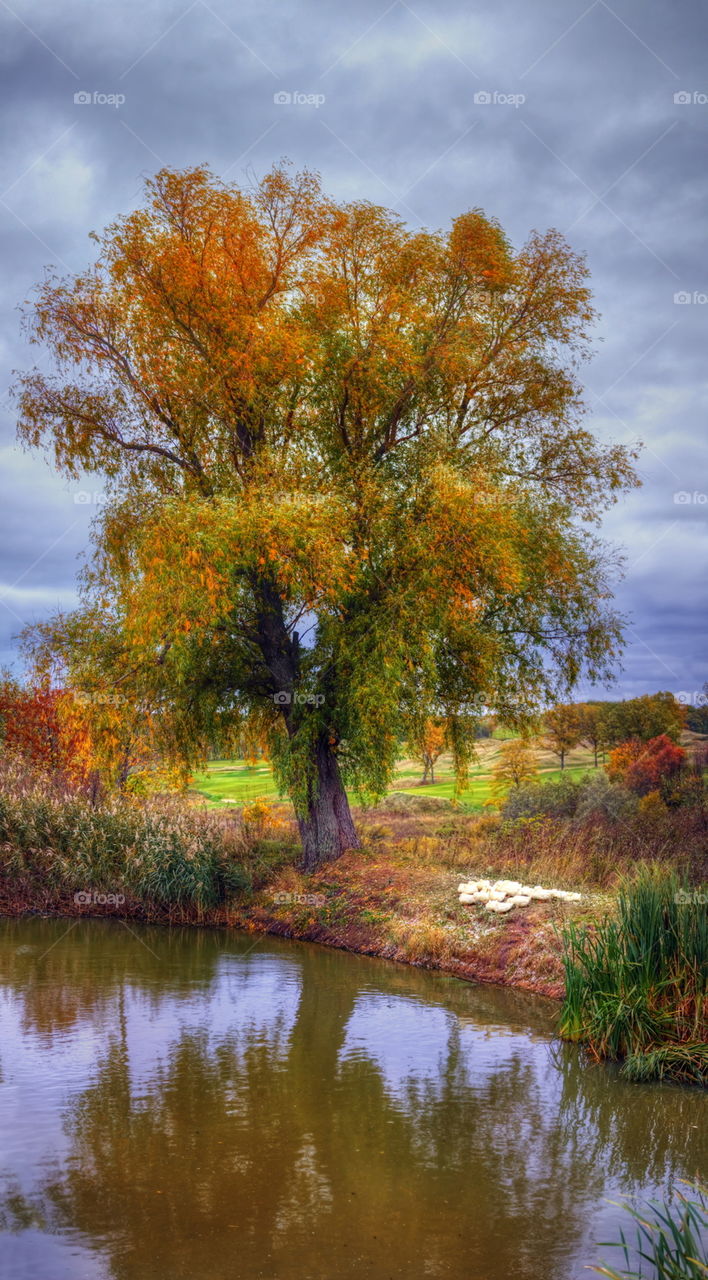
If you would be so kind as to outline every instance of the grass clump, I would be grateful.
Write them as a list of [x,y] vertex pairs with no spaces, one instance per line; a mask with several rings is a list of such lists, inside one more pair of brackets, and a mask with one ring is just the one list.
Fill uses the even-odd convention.
[[658,1204],[653,1202],[640,1209],[629,1205],[622,1205],[631,1215],[637,1224],[635,1253],[638,1269],[631,1260],[630,1250],[623,1231],[619,1242],[603,1242],[603,1247],[619,1248],[623,1251],[625,1266],[620,1272],[605,1265],[592,1267],[595,1272],[612,1280],[704,1280],[708,1273],[706,1190],[699,1184],[684,1183],[688,1194],[677,1189],[674,1200]]
[[708,1044],[698,1042],[666,1046],[627,1056],[621,1070],[621,1076],[634,1082],[643,1082],[668,1079],[678,1079],[706,1087],[708,1083]]
[[209,910],[269,878],[275,868],[291,855],[284,841],[269,841],[263,822],[246,824],[241,818],[206,814],[179,797],[162,796],[144,799],[113,795],[97,801],[54,780],[5,764],[0,769],[0,884],[3,894],[16,901],[33,900],[39,890],[48,906],[55,899],[89,891],[122,895],[123,899],[154,906]]
[[706,1084],[708,1053],[705,1001],[708,970],[708,916],[705,893],[688,891],[675,874],[658,868],[645,868],[619,888],[617,916],[592,926],[569,923],[563,932],[565,983],[565,997],[561,1012],[560,1033],[564,1038],[586,1044],[596,1060],[624,1060],[624,1075],[631,1080],[659,1079]]

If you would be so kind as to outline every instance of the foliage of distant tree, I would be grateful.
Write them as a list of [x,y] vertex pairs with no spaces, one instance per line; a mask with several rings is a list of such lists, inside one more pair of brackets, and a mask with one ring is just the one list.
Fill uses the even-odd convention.
[[594,766],[598,768],[599,756],[607,747],[607,727],[601,704],[589,702],[576,704],[577,727],[579,736],[579,741],[593,751]]
[[686,724],[687,728],[696,733],[703,734],[708,734],[708,703],[697,706],[690,705],[686,707]]
[[493,777],[492,792],[497,795],[509,788],[517,788],[535,779],[538,772],[538,759],[532,743],[526,738],[516,738],[503,742],[500,746],[498,756],[493,768]]
[[694,732],[704,734],[708,734],[708,681],[703,686],[702,694],[697,706],[690,705],[686,707],[686,723],[688,728]]
[[0,744],[4,753],[21,756],[32,768],[63,775],[69,782],[85,783],[93,765],[90,734],[79,703],[67,692],[47,685],[27,686],[5,673],[0,679]]
[[663,734],[677,742],[685,723],[685,710],[672,693],[666,691],[623,701],[603,703],[599,704],[604,727],[605,741],[608,746],[614,746],[632,739],[646,742]]
[[620,781],[635,794],[643,796],[658,790],[664,783],[682,770],[686,762],[686,751],[664,733],[646,742],[635,738],[616,747],[609,753],[608,772],[610,778]]
[[566,753],[581,743],[592,750],[596,768],[600,757],[610,748],[632,739],[643,742],[663,734],[677,741],[686,721],[685,710],[670,691],[658,693],[621,701],[593,701],[556,706],[544,714],[546,744],[560,759],[563,768]]
[[408,740],[414,760],[420,760],[424,768],[422,784],[435,783],[434,772],[435,764],[446,748],[446,726],[432,718],[425,718],[412,734]]
[[561,770],[565,767],[566,755],[580,743],[582,731],[580,714],[576,704],[559,704],[544,713],[543,722],[543,745],[559,758]]

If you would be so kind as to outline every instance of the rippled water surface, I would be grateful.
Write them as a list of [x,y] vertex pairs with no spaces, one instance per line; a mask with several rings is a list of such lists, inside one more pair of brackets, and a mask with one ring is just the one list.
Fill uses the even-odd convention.
[[656,1191],[699,1171],[706,1134],[706,1098],[688,1089],[623,1084],[612,1071],[586,1066],[579,1054],[552,1039],[555,1006],[541,999],[319,948],[225,932],[129,927],[117,921],[0,920],[0,1275],[6,1280],[359,1280],[423,1280],[580,1280],[586,1265],[612,1255],[594,1247],[625,1219],[606,1199]]

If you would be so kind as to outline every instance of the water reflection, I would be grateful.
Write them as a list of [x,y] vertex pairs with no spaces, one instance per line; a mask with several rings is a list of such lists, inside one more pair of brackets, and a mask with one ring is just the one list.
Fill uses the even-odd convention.
[[547,1002],[301,945],[212,932],[124,929],[119,923],[36,921],[2,922],[0,936],[2,984],[0,1222],[7,1233],[0,1276],[101,1280],[216,1280],[230,1276],[292,1278],[445,1276],[451,1278],[578,1277],[609,1226],[602,1197],[665,1185],[671,1178],[697,1172],[706,1098],[688,1090],[625,1085],[550,1040],[553,1009]]

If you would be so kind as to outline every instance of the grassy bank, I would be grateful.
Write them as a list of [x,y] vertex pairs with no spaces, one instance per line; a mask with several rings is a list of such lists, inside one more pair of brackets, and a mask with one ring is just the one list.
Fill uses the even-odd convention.
[[[34,911],[121,916],[154,921],[236,925],[442,969],[479,980],[507,983],[560,997],[564,986],[562,928],[567,925],[599,927],[614,912],[617,878],[632,871],[640,860],[673,868],[686,881],[699,882],[707,860],[705,820],[700,810],[638,812],[616,819],[581,800],[586,793],[565,783],[561,792],[547,786],[529,794],[517,818],[472,813],[434,795],[396,792],[374,809],[356,814],[363,847],[306,878],[298,869],[297,834],[289,807],[259,803],[225,812],[205,811],[178,799],[109,800],[96,807],[85,798],[6,764],[0,771],[0,909],[6,912]],[[503,919],[457,901],[456,883],[472,876],[507,877],[581,892],[580,903],[538,902]]]
[[51,910],[54,904],[66,907],[105,906],[150,918],[198,918],[219,909],[232,898],[248,893],[296,853],[286,840],[258,839],[243,821],[230,822],[198,810],[176,797],[157,797],[149,801],[110,796],[99,804],[53,781],[5,764],[0,770],[0,902],[6,910],[24,903],[30,908]]

